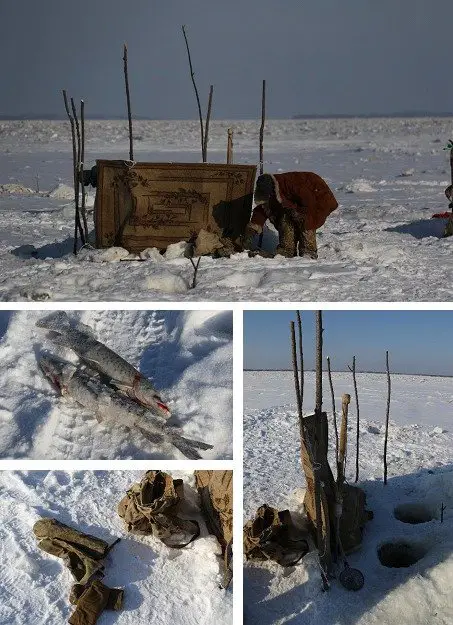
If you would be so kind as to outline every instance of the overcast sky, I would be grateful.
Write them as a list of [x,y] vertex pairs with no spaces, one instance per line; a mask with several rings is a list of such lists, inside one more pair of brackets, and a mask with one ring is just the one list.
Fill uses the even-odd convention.
[[215,84],[213,116],[217,118],[256,118],[260,117],[261,81],[266,78],[268,88],[267,117],[287,118],[299,113],[336,114],[404,111],[409,110],[453,111],[452,48],[453,0],[182,0],[0,0],[2,74],[0,96],[0,114],[50,113],[62,111],[61,89],[66,88],[76,99],[85,98],[87,114],[119,115],[125,113],[122,67],[122,44],[128,42],[133,111],[137,115],[164,118],[196,118],[197,110],[190,77],[181,25],[186,24],[198,86],[205,109],[210,83]]
[[[355,354],[357,371],[385,371],[385,353],[388,349],[391,371],[401,373],[453,375],[453,340],[450,330],[453,320],[453,311],[411,311],[323,311],[324,366],[326,357],[330,356],[333,370],[346,371]],[[296,313],[292,311],[244,311],[244,369],[291,369],[290,333],[289,326],[291,320],[296,320]],[[307,369],[314,369],[315,337],[315,315],[313,311],[302,313],[304,344],[304,361]]]

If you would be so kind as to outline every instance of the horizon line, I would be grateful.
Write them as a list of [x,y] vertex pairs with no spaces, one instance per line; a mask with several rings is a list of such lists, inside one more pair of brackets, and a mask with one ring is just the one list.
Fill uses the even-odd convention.
[[[432,377],[443,377],[448,378],[453,377],[453,373],[451,374],[433,373],[427,373],[423,372],[415,373],[396,371],[390,371],[390,375],[410,375]],[[243,372],[293,372],[293,368],[281,369],[283,368],[273,369],[265,369],[261,368],[255,369],[247,368],[243,368]],[[362,373],[368,374],[370,373],[374,374],[387,375],[387,371],[380,371],[365,370],[361,371],[356,371],[357,374]],[[332,373],[351,373],[350,371],[338,370],[332,370]],[[305,369],[304,372],[309,372],[316,373],[315,369]],[[323,369],[323,373],[327,373],[328,371]]]

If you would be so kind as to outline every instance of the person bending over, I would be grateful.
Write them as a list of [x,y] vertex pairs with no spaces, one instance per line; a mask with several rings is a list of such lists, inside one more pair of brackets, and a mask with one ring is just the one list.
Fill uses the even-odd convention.
[[332,192],[325,181],[315,173],[309,172],[286,172],[279,174],[263,174],[258,177],[255,188],[254,199],[257,205],[253,211],[250,221],[246,228],[244,239],[244,248],[250,247],[253,235],[262,233],[265,222],[268,218],[276,229],[279,235],[279,244],[275,252],[287,257],[306,256],[316,259],[317,255],[316,230],[323,225],[328,215],[338,207],[338,203]]

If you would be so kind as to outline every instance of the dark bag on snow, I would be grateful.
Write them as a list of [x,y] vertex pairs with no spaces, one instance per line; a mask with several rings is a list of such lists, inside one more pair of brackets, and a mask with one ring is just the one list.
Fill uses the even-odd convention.
[[171,476],[161,471],[148,471],[139,483],[134,483],[118,506],[118,514],[124,521],[129,532],[147,535],[151,534],[162,541],[167,547],[182,548],[198,537],[200,530],[197,521],[181,519],[177,516],[179,505],[184,497],[182,480],[173,480]]

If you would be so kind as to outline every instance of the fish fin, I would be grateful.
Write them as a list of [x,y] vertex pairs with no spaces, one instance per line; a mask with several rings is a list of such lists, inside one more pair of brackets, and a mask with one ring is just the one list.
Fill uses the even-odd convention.
[[132,389],[132,386],[130,385],[125,384],[125,383],[115,379],[110,378],[108,381],[109,385],[121,391],[126,392],[126,393]]
[[70,322],[68,317],[65,311],[56,311],[43,318],[38,320],[35,325],[38,327],[48,329],[60,333],[64,330],[70,327]]
[[97,340],[97,337],[95,332],[93,328],[81,322],[77,322],[74,327],[77,331],[90,337]]
[[47,338],[48,338],[56,345],[64,347],[69,347],[68,341],[67,337],[63,334],[60,334],[54,331],[52,331],[48,333]]

